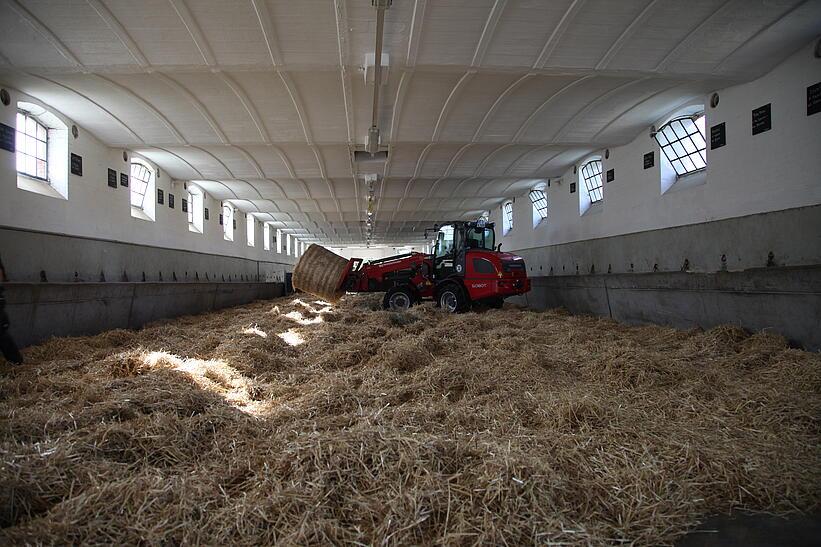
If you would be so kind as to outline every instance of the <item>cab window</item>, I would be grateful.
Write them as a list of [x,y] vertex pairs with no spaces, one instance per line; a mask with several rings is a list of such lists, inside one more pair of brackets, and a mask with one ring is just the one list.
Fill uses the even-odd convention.
[[437,236],[436,251],[436,256],[439,257],[445,256],[453,253],[455,241],[454,240],[454,230],[453,226],[443,226],[439,231]]
[[467,230],[467,249],[480,249],[493,250],[495,241],[494,240],[494,231],[490,228],[476,228]]

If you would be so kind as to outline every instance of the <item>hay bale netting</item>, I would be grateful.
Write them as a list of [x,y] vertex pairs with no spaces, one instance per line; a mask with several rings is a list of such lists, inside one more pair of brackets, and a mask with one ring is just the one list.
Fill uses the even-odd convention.
[[311,244],[299,260],[294,268],[292,280],[293,287],[321,298],[330,302],[335,302],[346,292],[341,289],[342,279],[349,261],[319,245]]

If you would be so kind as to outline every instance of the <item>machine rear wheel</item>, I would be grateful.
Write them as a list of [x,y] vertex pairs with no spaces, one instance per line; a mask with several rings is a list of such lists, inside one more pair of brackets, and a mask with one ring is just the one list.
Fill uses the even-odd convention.
[[408,310],[414,303],[415,299],[413,294],[408,287],[400,286],[398,287],[394,287],[387,291],[383,300],[383,308],[387,310],[395,311],[399,312]]
[[442,309],[450,313],[460,313],[467,309],[469,302],[462,288],[454,283],[448,283],[438,292],[437,303]]

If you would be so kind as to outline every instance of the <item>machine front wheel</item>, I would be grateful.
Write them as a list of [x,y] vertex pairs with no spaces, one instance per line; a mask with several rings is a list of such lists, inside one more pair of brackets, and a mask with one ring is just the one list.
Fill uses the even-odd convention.
[[468,299],[461,287],[454,283],[448,283],[438,292],[437,303],[442,309],[450,313],[459,313],[465,311],[469,304]]
[[383,308],[389,310],[397,312],[406,311],[414,304],[415,298],[413,294],[409,288],[404,286],[396,286],[387,291],[383,300]]

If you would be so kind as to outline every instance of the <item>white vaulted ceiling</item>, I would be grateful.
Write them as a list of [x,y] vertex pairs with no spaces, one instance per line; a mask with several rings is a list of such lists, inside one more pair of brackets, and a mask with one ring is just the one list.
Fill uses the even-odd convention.
[[[423,229],[442,220],[473,217],[546,177],[555,176],[592,151],[629,142],[675,106],[717,88],[757,78],[816,35],[821,17],[821,0],[395,0],[386,13],[384,51],[391,57],[379,111],[382,140],[391,152],[376,191],[375,243],[418,243]],[[350,155],[365,143],[370,123],[373,87],[364,81],[364,55],[374,52],[376,13],[369,0],[0,0],[0,80],[56,108],[112,147],[128,148],[153,160],[177,180],[197,180],[210,193],[306,239],[336,244],[364,242],[365,188]]]

